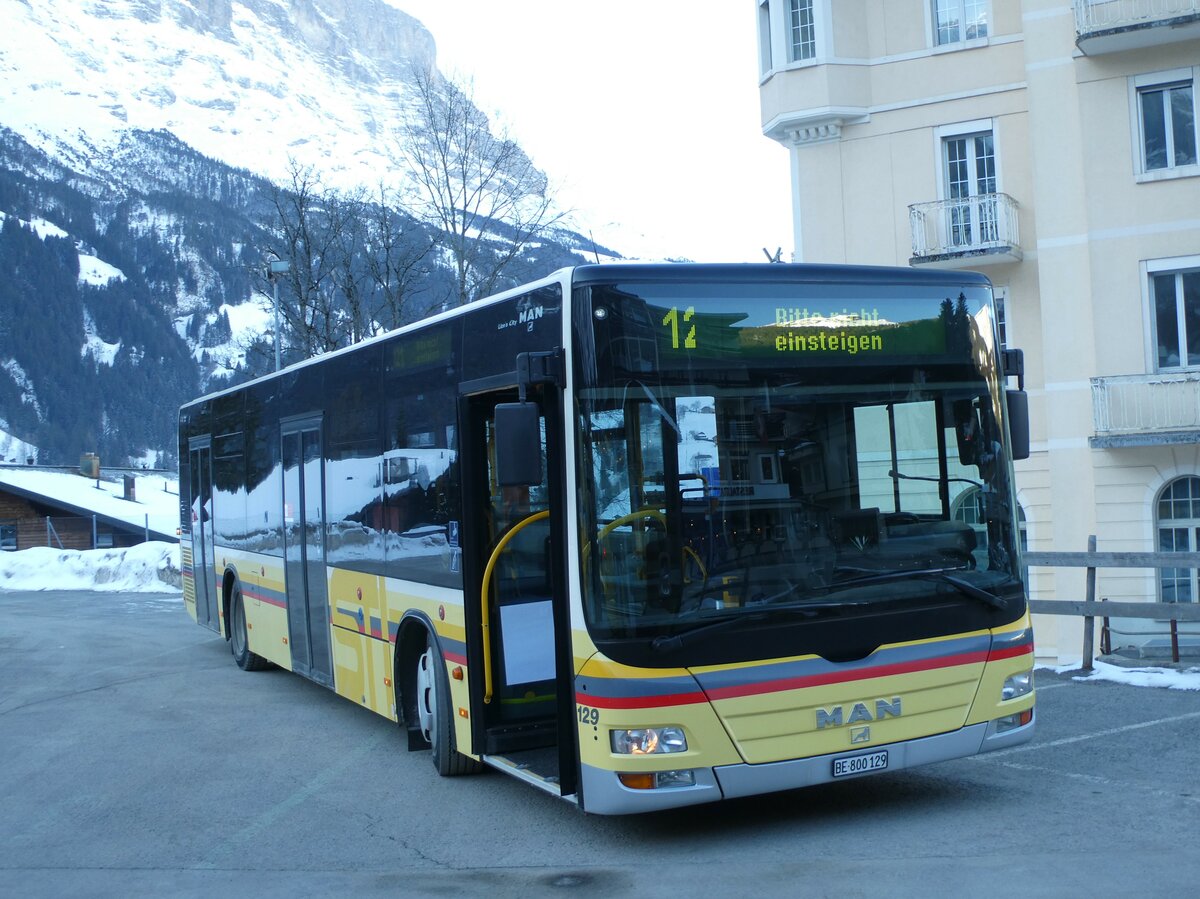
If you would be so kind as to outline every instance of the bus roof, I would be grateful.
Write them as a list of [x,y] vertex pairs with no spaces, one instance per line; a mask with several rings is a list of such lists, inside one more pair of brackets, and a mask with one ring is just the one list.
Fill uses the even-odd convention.
[[990,286],[990,280],[980,272],[901,267],[790,263],[610,263],[581,265],[572,270],[572,284],[581,286],[593,283],[671,281],[715,281],[782,283],[834,283],[876,285],[964,285]]
[[986,275],[971,271],[879,266],[790,263],[623,263],[588,264],[559,269],[542,278],[463,306],[453,308],[343,348],[296,362],[280,370],[190,400],[181,405],[184,409],[297,369],[357,350],[395,335],[461,316],[488,305],[509,299],[531,290],[568,280],[570,286],[620,282],[687,282],[796,283],[829,284],[967,286],[991,287]]

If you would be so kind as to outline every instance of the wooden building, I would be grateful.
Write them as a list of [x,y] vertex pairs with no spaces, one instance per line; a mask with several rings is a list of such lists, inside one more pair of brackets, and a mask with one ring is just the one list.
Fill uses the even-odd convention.
[[[0,551],[15,551],[42,546],[78,550],[132,546],[148,540],[178,541],[177,535],[145,522],[138,525],[135,514],[123,519],[87,506],[88,491],[95,488],[79,475],[63,471],[61,477],[79,479],[83,489],[75,490],[70,501],[0,479]],[[96,497],[111,500],[112,494],[98,489]]]

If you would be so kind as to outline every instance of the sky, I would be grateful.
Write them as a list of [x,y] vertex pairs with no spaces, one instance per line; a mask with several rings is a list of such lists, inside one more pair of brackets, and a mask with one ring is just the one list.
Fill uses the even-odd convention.
[[762,250],[782,248],[787,262],[792,249],[788,151],[761,134],[755,7],[747,0],[700,0],[686,6],[657,0],[608,0],[599,4],[567,0],[387,0],[424,23],[437,43],[439,69],[472,84],[478,106],[499,118],[558,189],[563,204],[576,210],[576,226],[627,256],[680,257],[709,262],[766,261]]

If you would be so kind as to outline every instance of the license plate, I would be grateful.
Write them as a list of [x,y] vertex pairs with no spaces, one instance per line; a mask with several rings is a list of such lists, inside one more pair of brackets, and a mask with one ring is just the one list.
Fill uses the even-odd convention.
[[888,752],[884,750],[868,754],[846,757],[833,760],[832,777],[841,777],[883,770],[888,767]]

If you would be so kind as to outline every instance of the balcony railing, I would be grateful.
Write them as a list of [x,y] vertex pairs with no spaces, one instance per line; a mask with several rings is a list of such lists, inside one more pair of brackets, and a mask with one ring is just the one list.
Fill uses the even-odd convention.
[[1074,0],[1077,40],[1080,50],[1089,55],[1155,46],[1161,44],[1193,39],[1200,35],[1200,0]]
[[1092,441],[1093,445],[1146,445],[1162,443],[1195,442],[1200,434],[1200,371],[1099,377],[1091,379],[1094,419],[1096,436]]
[[909,206],[912,237],[912,257],[909,264],[931,264],[943,267],[967,267],[995,263],[1019,261],[1022,257],[1019,238],[1018,205],[1010,196],[1002,193],[991,193],[961,198],[916,204]]

